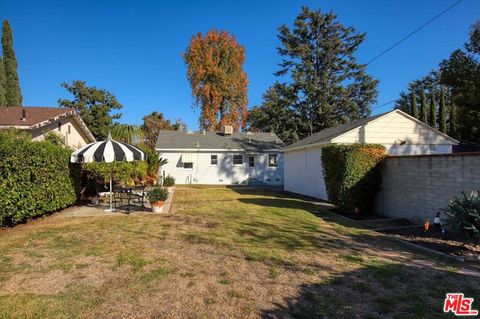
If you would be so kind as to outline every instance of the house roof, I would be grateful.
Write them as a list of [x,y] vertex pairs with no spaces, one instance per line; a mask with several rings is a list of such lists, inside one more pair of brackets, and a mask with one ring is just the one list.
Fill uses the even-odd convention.
[[[0,128],[14,128],[32,130],[46,125],[60,118],[70,116],[77,122],[84,133],[91,143],[96,140],[95,139],[83,121],[74,109],[57,107],[38,107],[24,106],[22,107],[0,107]],[[23,118],[23,111],[25,111],[25,118]]]
[[201,132],[173,131],[163,130],[159,132],[156,144],[156,150],[192,150],[196,149],[200,150],[204,149],[219,150],[233,149],[237,150],[254,151],[276,150],[280,151],[285,145],[276,134],[272,133],[254,132],[245,133],[241,132],[234,133],[226,136],[222,133],[218,132]]
[[290,149],[324,142],[330,142],[334,138],[360,126],[364,125],[373,120],[381,117],[390,112],[386,112],[371,117],[355,120],[351,122],[340,125],[330,128],[325,129],[319,132],[309,136],[301,140],[287,146],[286,149]]
[[[16,127],[25,126],[32,126],[69,113],[76,112],[72,109],[56,107],[0,107],[0,126],[18,126]],[[25,110],[25,119],[22,119],[22,111]]]
[[391,111],[382,113],[377,115],[357,120],[334,127],[326,129],[314,134],[294,143],[287,146],[284,150],[289,150],[314,144],[324,144],[331,143],[333,139],[350,131],[382,117],[388,114],[395,112],[399,113],[420,124],[451,140],[456,143],[459,143],[456,140],[428,125],[411,116],[400,110],[396,109]]

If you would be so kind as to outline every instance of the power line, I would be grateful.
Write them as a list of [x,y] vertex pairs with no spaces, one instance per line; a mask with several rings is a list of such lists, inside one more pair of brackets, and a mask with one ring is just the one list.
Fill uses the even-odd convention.
[[432,18],[410,33],[395,43],[391,46],[380,53],[366,63],[366,65],[367,65],[376,60],[397,46],[416,33],[431,23],[438,18],[457,5],[464,0],[458,0],[455,2],[447,8]]
[[388,105],[397,101],[397,99],[394,100],[393,100],[383,103],[383,104],[372,107],[371,110],[383,107]]

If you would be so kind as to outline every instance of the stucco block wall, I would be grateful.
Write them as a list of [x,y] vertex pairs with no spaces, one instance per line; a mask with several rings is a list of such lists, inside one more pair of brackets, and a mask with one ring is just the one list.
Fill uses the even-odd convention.
[[[274,185],[283,185],[284,181],[284,160],[283,153],[274,152],[258,154],[253,154],[246,152],[204,152],[200,151],[196,152],[169,152],[161,152],[161,157],[167,159],[168,163],[164,165],[160,168],[160,173],[165,176],[170,175],[175,178],[177,184],[218,184],[229,185],[246,183],[249,178],[254,178],[267,184]],[[192,169],[184,169],[181,158],[183,153],[189,153],[193,154],[194,163]],[[268,167],[268,154],[278,154],[278,167]],[[243,165],[233,165],[233,154],[243,154]],[[218,163],[216,166],[210,164],[211,155],[217,155]],[[249,168],[248,157],[255,156],[255,166]]]
[[377,213],[396,218],[407,218],[413,221],[424,221],[427,217],[432,220],[438,210],[444,208],[454,196],[460,195],[462,191],[469,192],[473,190],[480,190],[480,154],[447,154],[443,155],[409,156],[388,157],[382,165],[382,176],[383,180],[381,190],[376,198],[375,208]]

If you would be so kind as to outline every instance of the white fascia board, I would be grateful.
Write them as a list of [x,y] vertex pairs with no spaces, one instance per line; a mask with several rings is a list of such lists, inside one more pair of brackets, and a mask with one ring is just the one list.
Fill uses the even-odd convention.
[[157,148],[154,150],[161,152],[242,152],[245,150],[241,149],[193,149],[181,148],[167,149]]
[[241,152],[254,153],[259,154],[269,152],[276,152],[280,153],[284,151],[283,150],[273,149],[267,149],[260,151],[250,151],[243,149],[188,149],[184,148],[184,149],[179,148],[171,149],[156,148],[155,150],[159,152],[212,152]]
[[331,140],[326,140],[328,141],[324,141],[306,145],[296,147],[292,148],[283,149],[283,153],[284,151],[285,153],[295,151],[307,149],[313,147],[323,146],[325,145],[332,144]]
[[30,129],[30,126],[26,126],[25,124],[25,126],[13,125],[0,125],[0,129],[17,129],[26,130]]

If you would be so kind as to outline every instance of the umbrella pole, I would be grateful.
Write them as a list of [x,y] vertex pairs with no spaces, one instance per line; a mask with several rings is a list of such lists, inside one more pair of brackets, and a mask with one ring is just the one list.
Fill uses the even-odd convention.
[[113,197],[112,188],[112,168],[110,167],[111,168],[110,173],[110,211],[113,211],[112,204],[112,195]]

